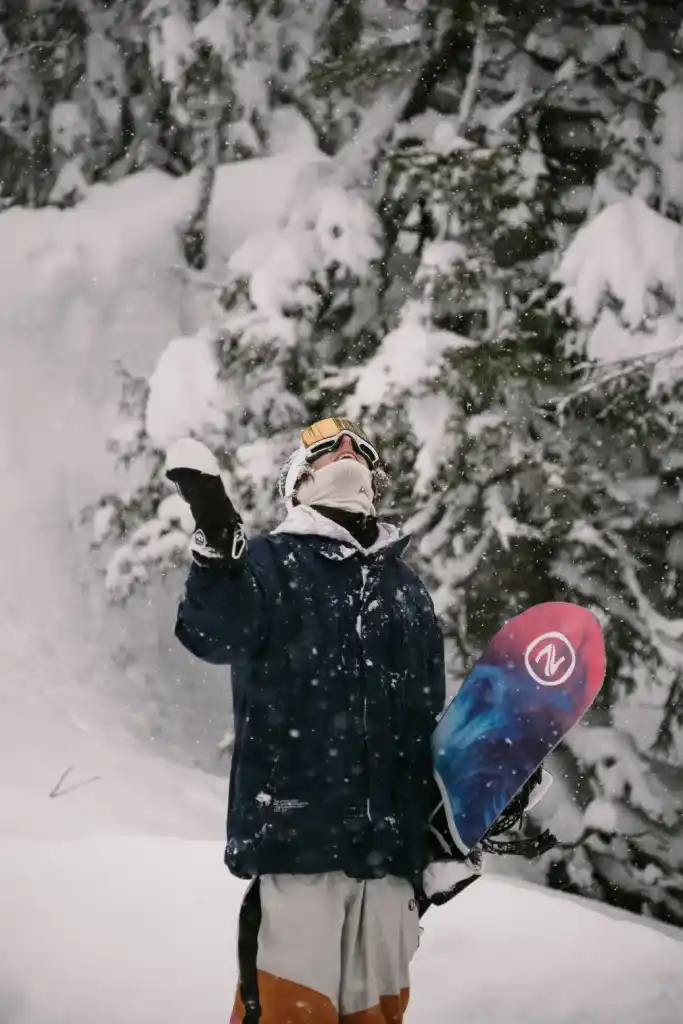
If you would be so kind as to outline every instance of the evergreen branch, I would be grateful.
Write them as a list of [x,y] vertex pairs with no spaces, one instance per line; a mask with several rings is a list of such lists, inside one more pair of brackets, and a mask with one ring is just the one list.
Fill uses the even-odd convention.
[[[683,349],[683,344],[677,343],[646,355],[630,357],[601,364],[597,366],[589,364],[582,364],[581,369],[589,366],[593,373],[590,379],[567,395],[555,402],[553,411],[562,418],[568,406],[576,401],[608,386],[644,370],[653,367],[661,360]],[[613,373],[604,373],[604,367],[616,367]]]
[[366,110],[354,134],[335,156],[335,174],[346,186],[359,184],[372,178],[372,168],[376,165],[383,145],[393,129],[405,104],[408,89],[404,86],[398,90],[394,87],[383,89],[370,108]]
[[[636,369],[656,362],[683,349],[683,337],[682,340],[649,353],[642,355],[624,357],[620,359],[606,361],[600,364],[603,367],[626,367],[630,366]],[[578,365],[578,369],[595,369],[594,364],[587,362]]]
[[480,86],[482,71],[485,64],[485,46],[487,37],[485,28],[482,24],[477,30],[472,55],[472,59],[465,86],[460,102],[457,121],[458,125],[458,133],[463,136],[465,135],[470,121]]
[[[671,665],[671,655],[675,653],[677,662],[683,654],[683,620],[668,620],[659,614],[645,596],[636,575],[636,564],[622,539],[613,532],[607,531],[604,535],[592,527],[589,535],[583,534],[574,538],[587,546],[592,546],[608,558],[615,564],[628,593],[634,599],[635,609],[622,604],[619,615],[644,642],[659,652],[664,664]],[[611,596],[605,588],[602,595],[603,607],[611,600]],[[592,589],[594,598],[598,599],[598,588],[593,584]]]
[[351,80],[356,91],[365,85],[369,95],[375,94],[379,83],[400,79],[405,80],[406,75],[411,76],[415,58],[419,48],[413,41],[405,42],[393,41],[356,49],[342,58],[323,63],[317,59],[311,61],[307,82],[314,94],[321,97],[328,96],[334,89],[345,90]]
[[[683,619],[670,620],[659,613],[645,595],[638,579],[636,571],[637,565],[622,538],[612,531],[606,531],[603,537],[595,530],[591,541],[597,548],[614,562],[628,593],[632,596],[636,606],[635,613],[628,617],[629,624],[645,643],[658,653],[662,663],[677,671],[683,658]],[[665,730],[667,724],[675,719],[678,706],[677,700],[659,727]]]
[[66,46],[77,40],[75,32],[63,38],[58,37],[51,40],[41,40],[23,45],[17,49],[8,49],[5,53],[0,56],[0,67],[11,62],[15,59],[25,56],[39,50],[43,51],[53,49],[59,46]]
[[220,141],[219,137],[222,117],[219,112],[207,129],[204,144],[204,158],[200,167],[197,200],[196,205],[180,230],[181,245],[186,262],[192,269],[200,271],[206,267],[207,257],[208,212],[213,192],[219,156]]
[[636,563],[627,548],[622,538],[610,531],[605,534],[613,544],[621,570],[622,579],[636,600],[639,614],[648,625],[648,629],[652,636],[658,635],[662,642],[669,642],[679,653],[683,653],[683,619],[669,619],[657,612],[642,590],[636,574]]
[[456,564],[449,573],[449,582],[451,586],[461,587],[474,576],[494,534],[493,526],[487,525],[479,538],[470,551],[461,556],[456,556]]
[[[499,131],[514,117],[525,111],[535,108],[549,99],[553,92],[559,87],[566,87],[569,80],[566,73],[562,74],[562,69],[567,67],[567,60],[560,67],[551,81],[547,86],[532,93],[516,104],[511,104],[503,117],[496,124],[496,129]],[[575,82],[589,74],[595,69],[596,65],[590,64],[584,64],[574,59],[573,75],[571,80]],[[599,115],[595,114],[596,120]]]
[[663,715],[657,729],[657,733],[651,749],[662,752],[668,752],[673,742],[674,736],[674,725],[680,721],[683,704],[683,676],[680,672],[670,687],[663,709]]
[[[608,847],[614,839],[623,840],[632,853],[637,851],[636,840],[649,839],[652,834],[650,829],[645,828],[641,831],[627,833],[615,832],[593,826],[589,826],[583,829],[577,839],[570,842],[564,841],[558,841],[555,849],[570,852],[586,846],[592,840],[597,840]],[[667,868],[665,861],[651,853],[648,858],[655,864],[665,873]],[[661,840],[657,844],[662,851],[665,847]],[[607,852],[598,850],[594,852]]]

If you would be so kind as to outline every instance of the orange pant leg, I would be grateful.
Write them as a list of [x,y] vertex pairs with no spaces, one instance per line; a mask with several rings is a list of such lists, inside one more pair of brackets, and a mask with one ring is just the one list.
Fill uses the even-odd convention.
[[340,1024],[402,1024],[409,999],[409,990],[404,988],[398,996],[384,996],[380,998],[380,1003],[373,1008],[346,1015],[341,1015]]
[[[312,989],[262,971],[257,971],[258,1009],[252,1007],[252,1016],[254,1023],[263,1024],[339,1024],[339,1018],[335,1006],[327,997]],[[242,996],[238,989],[230,1024],[251,1024],[251,1020],[246,1012]]]

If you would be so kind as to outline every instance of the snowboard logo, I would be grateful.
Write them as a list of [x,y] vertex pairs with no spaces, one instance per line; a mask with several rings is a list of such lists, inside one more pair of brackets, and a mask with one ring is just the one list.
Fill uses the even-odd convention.
[[576,665],[576,654],[572,645],[564,634],[553,630],[537,637],[527,646],[524,657],[525,668],[534,681],[543,686],[548,686],[552,687],[561,685],[569,679]]

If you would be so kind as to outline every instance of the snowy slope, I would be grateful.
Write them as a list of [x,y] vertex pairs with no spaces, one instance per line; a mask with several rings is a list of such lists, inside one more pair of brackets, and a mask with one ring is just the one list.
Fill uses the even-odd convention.
[[[221,844],[147,837],[54,842],[4,842],[0,847],[0,878],[12,880],[0,888],[0,1019],[5,1024],[132,1024],[143,1021],[220,1023],[226,1021],[235,983],[235,944],[237,911],[243,888],[220,864]],[[570,1022],[672,1024],[680,1020],[680,1001],[683,996],[683,945],[625,917],[613,919],[573,902],[529,887],[484,879],[448,907],[430,910],[413,969],[413,993],[407,1024],[511,1024],[566,1024]]]
[[[137,1024],[144,1021],[184,1024],[192,1020],[218,1024],[226,1020],[235,980],[236,917],[244,884],[232,878],[222,864],[223,785],[198,772],[167,765],[67,717],[35,721],[14,710],[0,719],[0,779],[0,1023],[5,1024]],[[485,878],[448,906],[429,911],[413,971],[413,995],[407,1019],[410,1024],[512,1024],[579,1024],[673,1024],[679,1020],[683,988],[683,942],[637,919],[519,883]],[[74,781],[99,773],[101,779],[50,801],[47,794],[67,761],[74,766]]]
[[[79,524],[82,509],[114,485],[114,468],[105,443],[115,423],[120,392],[117,363],[135,374],[149,375],[160,352],[170,339],[195,326],[203,301],[179,269],[177,229],[193,206],[197,177],[175,179],[151,169],[111,185],[96,186],[82,204],[68,211],[13,209],[0,214],[0,275],[4,284],[0,309],[0,471],[3,483],[0,507],[0,534],[4,537],[0,593],[0,708],[10,698],[40,705],[82,705],[86,691],[114,693],[144,713],[139,692],[161,676],[184,680],[197,672],[169,637],[169,606],[141,604],[129,613],[116,614],[105,607],[102,580],[95,576],[89,533]],[[302,170],[321,158],[311,147],[220,168],[210,215],[210,276],[218,276],[221,261],[252,231],[275,223]]]
[[[169,836],[190,839],[223,839],[227,781],[148,754],[122,731],[104,733],[92,719],[66,711],[32,709],[30,717],[16,708],[4,707],[0,709],[0,844],[9,839],[75,839],[106,836]],[[56,788],[59,795],[50,799],[49,795]]]

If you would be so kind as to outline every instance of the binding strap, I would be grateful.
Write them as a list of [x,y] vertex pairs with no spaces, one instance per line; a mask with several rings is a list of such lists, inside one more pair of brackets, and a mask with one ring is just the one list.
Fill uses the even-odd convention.
[[255,879],[249,887],[243,900],[239,915],[238,938],[239,991],[244,1008],[243,1024],[258,1024],[261,1018],[261,1010],[258,985],[257,964],[258,936],[262,920],[260,885],[259,879]]

